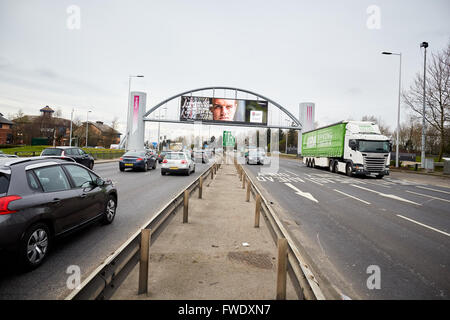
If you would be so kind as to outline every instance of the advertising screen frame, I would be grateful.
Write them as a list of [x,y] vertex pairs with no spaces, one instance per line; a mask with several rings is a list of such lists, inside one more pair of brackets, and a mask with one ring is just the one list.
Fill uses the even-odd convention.
[[[180,96],[180,107],[179,118],[180,122],[189,121],[200,121],[209,123],[226,124],[250,125],[254,125],[267,126],[268,122],[268,116],[269,102],[265,100],[242,99],[228,98],[218,97],[184,96]],[[210,118],[213,116],[212,112],[210,108],[214,99],[233,100],[237,102],[236,112],[239,115],[234,115],[235,118],[238,117],[245,120],[235,120],[230,121],[226,120],[218,120],[210,119],[204,117],[206,112],[208,113],[208,117]],[[185,100],[192,98],[202,100],[209,99],[209,106],[207,110],[203,109],[198,113],[204,113],[199,117],[195,118],[183,116],[183,112],[186,112],[186,109],[183,110],[183,105]],[[250,122],[250,111],[262,111],[262,122]],[[263,110],[258,110],[252,109],[252,103],[254,103]],[[249,121],[246,121],[247,117]],[[197,112],[198,110],[194,111]]]

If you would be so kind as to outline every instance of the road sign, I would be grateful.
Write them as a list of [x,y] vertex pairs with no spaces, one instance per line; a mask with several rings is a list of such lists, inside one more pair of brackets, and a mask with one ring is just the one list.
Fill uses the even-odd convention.
[[223,147],[233,147],[235,144],[235,138],[236,137],[232,136],[231,131],[223,131]]

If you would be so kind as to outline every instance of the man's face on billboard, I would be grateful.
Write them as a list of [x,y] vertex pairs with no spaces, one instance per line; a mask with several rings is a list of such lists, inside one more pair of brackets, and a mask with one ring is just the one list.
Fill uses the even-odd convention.
[[213,120],[229,121],[233,121],[234,116],[236,112],[237,106],[237,101],[232,99],[213,99],[213,105],[211,110],[213,114]]

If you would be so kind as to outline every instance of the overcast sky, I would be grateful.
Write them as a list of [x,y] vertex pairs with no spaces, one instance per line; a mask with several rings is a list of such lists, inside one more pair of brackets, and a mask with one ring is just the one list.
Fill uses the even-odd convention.
[[[93,110],[88,118],[109,123],[117,116],[124,133],[128,88],[128,74],[144,74],[144,79],[133,79],[132,90],[147,91],[147,107],[179,92],[204,86],[225,85],[251,90],[273,99],[297,115],[299,102],[310,101],[316,103],[316,120],[322,125],[350,118],[359,119],[364,115],[375,115],[394,128],[396,123],[399,57],[381,55],[382,51],[403,52],[403,89],[408,88],[414,76],[423,66],[423,49],[418,48],[421,41],[428,41],[430,51],[442,50],[450,40],[450,0],[416,1],[406,0],[390,1],[266,1],[195,1],[91,1],[40,1],[0,0],[0,111],[5,115],[16,113],[20,108],[26,114],[37,114],[45,104],[62,111],[63,117],[69,118],[73,106],[77,117],[84,121],[88,110]],[[78,29],[68,8],[74,4],[80,9],[80,24]]]

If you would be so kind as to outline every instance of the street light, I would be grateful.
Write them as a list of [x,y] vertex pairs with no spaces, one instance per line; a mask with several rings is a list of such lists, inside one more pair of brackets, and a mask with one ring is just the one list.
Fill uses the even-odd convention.
[[71,116],[70,131],[70,137],[69,146],[71,146],[72,140],[72,130],[73,116],[74,108],[72,108]]
[[423,42],[420,44],[420,48],[424,47],[424,69],[423,90],[423,109],[422,130],[422,141],[421,160],[421,167],[424,168],[425,166],[425,109],[426,89],[426,50],[428,46],[428,42]]
[[86,128],[86,142],[85,146],[87,149],[88,145],[88,123],[89,125],[88,120],[88,116],[90,112],[93,112],[91,111],[87,111],[87,115]]
[[398,102],[398,106],[397,125],[396,144],[396,162],[395,166],[399,168],[399,140],[400,120],[400,106],[401,86],[401,71],[402,59],[402,55],[401,53],[383,52],[382,53],[382,54],[387,55],[397,55],[400,57],[399,76],[399,83]]
[[129,75],[129,88],[128,97],[128,101],[127,110],[128,108],[127,115],[127,130],[126,139],[127,137],[126,144],[126,150],[128,146],[129,134],[129,123],[128,123],[130,116],[130,104],[131,78],[142,78],[145,76],[141,75]]

